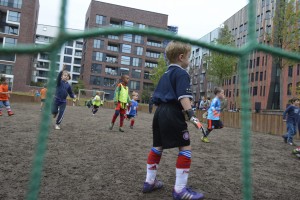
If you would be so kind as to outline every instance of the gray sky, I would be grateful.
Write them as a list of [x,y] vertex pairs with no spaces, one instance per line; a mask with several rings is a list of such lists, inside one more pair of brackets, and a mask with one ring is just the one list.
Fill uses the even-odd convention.
[[[168,15],[168,25],[179,26],[179,35],[185,36],[197,39],[203,36],[218,27],[226,20],[242,8],[248,3],[248,0],[170,0],[100,0],[103,2],[125,6],[144,10],[166,14]],[[85,15],[90,2],[90,0],[68,0],[67,19],[67,28],[82,29],[84,28]],[[39,19],[38,23],[42,24],[58,26],[58,22],[60,5],[61,0],[39,0],[40,4]]]

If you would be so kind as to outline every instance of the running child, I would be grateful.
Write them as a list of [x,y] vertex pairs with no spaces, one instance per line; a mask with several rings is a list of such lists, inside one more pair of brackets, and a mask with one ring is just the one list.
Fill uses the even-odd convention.
[[201,141],[205,143],[209,143],[208,136],[213,129],[219,129],[223,128],[223,124],[221,120],[220,121],[221,106],[221,102],[220,100],[225,98],[223,89],[219,87],[216,87],[214,90],[215,97],[210,104],[210,106],[207,112],[207,130],[204,132],[202,138],[201,136]]
[[118,116],[120,115],[120,121],[119,130],[120,132],[124,132],[123,125],[125,117],[127,104],[131,103],[130,102],[130,99],[128,91],[129,91],[127,84],[128,84],[129,80],[129,76],[127,75],[123,75],[122,74],[121,79],[122,82],[118,84],[115,90],[114,97],[114,102],[116,106],[114,115],[113,116],[112,120],[109,127],[109,130],[112,130],[115,122]]
[[[55,118],[56,118],[55,130],[61,130],[60,125],[63,119],[66,106],[66,101],[68,94],[71,98],[75,98],[75,96],[73,92],[71,87],[67,81],[70,80],[71,77],[68,71],[65,71],[66,65],[64,65],[63,68],[62,72],[61,70],[57,77],[57,83],[55,95],[52,110],[53,118]],[[58,115],[58,116],[56,119],[57,113]]]
[[8,115],[9,116],[15,115],[14,114],[11,109],[9,100],[11,91],[9,91],[8,87],[8,83],[6,77],[4,76],[0,76],[0,116],[2,116],[2,107],[5,107],[7,111]]
[[100,92],[98,91],[97,91],[95,96],[92,100],[92,111],[93,115],[95,115],[99,108],[103,103],[101,100],[100,96]]

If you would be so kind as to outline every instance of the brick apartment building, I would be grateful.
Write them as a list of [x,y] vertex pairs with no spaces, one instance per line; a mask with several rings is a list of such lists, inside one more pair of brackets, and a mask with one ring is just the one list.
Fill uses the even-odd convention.
[[[281,96],[278,92],[280,88],[275,82],[276,78],[279,78],[275,68],[272,56],[263,52],[253,52],[248,58],[248,63],[249,93],[251,100],[252,110],[271,109],[284,109],[288,103],[289,99],[296,95],[296,91],[291,89],[296,86],[300,86],[300,65],[296,64],[282,69],[282,87]],[[271,43],[270,38],[266,35],[272,33],[274,26],[273,22],[277,5],[275,0],[257,0],[256,7],[256,34],[258,42],[268,45]],[[241,47],[246,43],[248,32],[247,28],[248,18],[247,12],[248,6],[246,6],[224,22],[224,25],[227,25],[234,39],[237,48]],[[228,109],[240,108],[240,92],[239,77],[237,73],[229,79],[225,80],[222,86],[224,89],[225,95],[228,101]],[[205,75],[199,76],[200,82],[207,82],[205,74],[205,68],[207,63],[202,59],[205,52],[202,56],[198,55],[193,57],[191,57],[194,63],[199,63],[199,72]],[[206,87],[206,88],[198,90],[196,92],[198,96],[213,96],[210,91],[210,88]],[[193,48],[195,56],[197,51],[200,52],[199,48]],[[281,101],[280,108],[276,105]],[[204,41],[206,36],[200,39]],[[195,60],[197,56],[199,57],[199,60]]]
[[[81,77],[83,80],[86,89],[95,89],[107,92],[106,99],[112,99],[114,94],[114,90],[122,75],[127,73],[130,77],[129,85],[130,91],[134,90],[139,92],[141,98],[143,90],[150,91],[153,85],[150,79],[150,72],[152,68],[157,66],[157,61],[161,53],[164,53],[164,40],[156,37],[128,34],[117,36],[115,35],[101,36],[84,40],[83,50],[82,71]],[[163,14],[142,10],[96,1],[92,0],[86,14],[86,20],[85,29],[97,28],[110,26],[115,27],[126,26],[124,27],[153,28],[157,28],[167,30],[168,16]]]
[[[0,15],[1,19],[0,30],[0,41],[2,46],[13,46],[17,44],[33,44],[35,40],[35,34],[36,30],[39,11],[39,0],[34,0],[30,1],[26,0],[0,0]],[[14,91],[28,91],[31,79],[31,75],[33,64],[33,57],[28,55],[0,55],[0,74],[4,74],[9,80],[10,84]]]

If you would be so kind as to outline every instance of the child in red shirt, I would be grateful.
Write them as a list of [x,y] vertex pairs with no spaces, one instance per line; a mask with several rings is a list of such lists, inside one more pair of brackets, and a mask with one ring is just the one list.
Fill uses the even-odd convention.
[[7,113],[8,111],[8,116],[10,116],[14,115],[14,114],[11,109],[9,100],[10,96],[9,94],[12,93],[8,90],[8,86],[7,79],[6,80],[5,76],[1,76],[0,79],[0,116],[2,116],[2,107],[6,107]]

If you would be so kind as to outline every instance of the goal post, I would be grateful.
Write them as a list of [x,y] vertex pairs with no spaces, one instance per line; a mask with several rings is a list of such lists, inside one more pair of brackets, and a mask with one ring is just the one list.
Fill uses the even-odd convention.
[[78,97],[77,97],[79,105],[85,105],[84,103],[88,100],[89,100],[96,95],[96,92],[100,92],[100,93],[99,97],[100,95],[101,101],[103,101],[104,103],[105,97],[105,91],[95,90],[83,89],[79,89],[78,93]]

